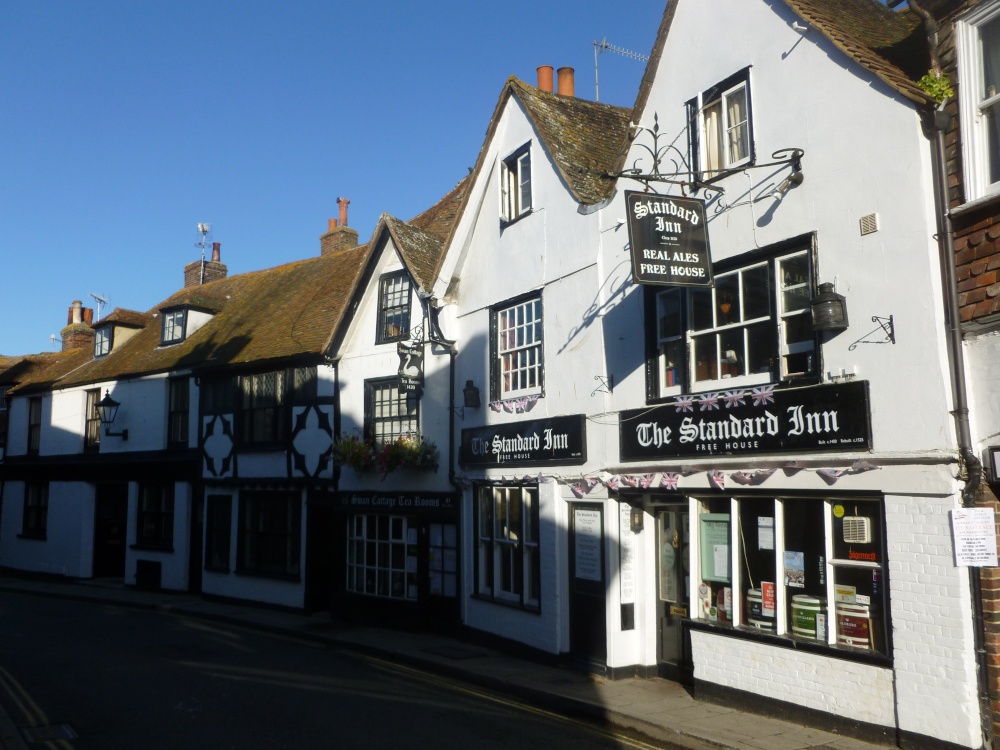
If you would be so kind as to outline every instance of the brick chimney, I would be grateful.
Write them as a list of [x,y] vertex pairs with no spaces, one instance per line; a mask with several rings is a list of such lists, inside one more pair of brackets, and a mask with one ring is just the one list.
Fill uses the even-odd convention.
[[557,93],[564,96],[571,97],[575,96],[574,73],[573,67],[562,67],[558,69],[558,89]]
[[184,287],[186,288],[226,278],[228,271],[227,266],[221,262],[221,243],[213,242],[211,261],[195,261],[184,267]]
[[328,232],[321,236],[321,256],[334,255],[349,251],[357,247],[358,243],[358,232],[347,225],[349,199],[341,197],[337,199],[340,217],[339,219],[329,219]]
[[83,308],[81,300],[74,300],[68,311],[68,325],[61,330],[62,351],[94,346],[95,333],[90,324],[93,319],[93,310],[89,308]]
[[554,92],[553,77],[553,67],[548,65],[547,65],[537,67],[538,84],[538,88],[543,91],[550,92]]

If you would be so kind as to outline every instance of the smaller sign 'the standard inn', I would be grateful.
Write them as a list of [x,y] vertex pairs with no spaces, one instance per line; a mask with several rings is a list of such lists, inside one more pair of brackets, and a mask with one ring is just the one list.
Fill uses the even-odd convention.
[[493,425],[477,428],[463,429],[459,461],[465,467],[510,466],[522,466],[552,464],[583,464],[586,460],[586,428],[585,415],[575,415]]
[[673,286],[709,286],[713,285],[707,228],[703,203],[695,199],[626,191],[625,196],[628,215],[627,221],[634,279],[638,284]]

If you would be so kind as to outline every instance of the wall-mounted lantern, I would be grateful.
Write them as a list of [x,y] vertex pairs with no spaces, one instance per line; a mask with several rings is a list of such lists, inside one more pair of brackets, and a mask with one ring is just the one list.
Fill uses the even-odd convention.
[[633,533],[638,533],[643,530],[644,522],[644,510],[640,507],[632,507],[630,514],[630,528]]
[[106,393],[104,398],[97,402],[96,406],[100,423],[105,427],[105,435],[109,437],[121,437],[124,441],[128,441],[128,429],[116,433],[111,431],[111,427],[116,417],[120,403],[111,398],[108,390],[106,388]]
[[481,398],[479,389],[474,384],[472,380],[468,380],[463,390],[463,399],[464,407],[469,408],[479,408],[481,405]]
[[823,283],[818,286],[817,294],[810,302],[812,315],[813,327],[814,331],[839,331],[848,328],[848,316],[845,297],[835,292],[833,283]]

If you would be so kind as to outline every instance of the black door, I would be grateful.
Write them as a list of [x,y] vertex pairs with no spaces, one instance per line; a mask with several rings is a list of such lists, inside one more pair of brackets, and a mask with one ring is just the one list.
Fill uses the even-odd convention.
[[601,671],[606,667],[607,652],[606,637],[606,585],[604,543],[604,519],[602,506],[575,503],[570,505],[569,562],[570,584],[570,650],[574,657]]
[[189,565],[189,591],[193,593],[200,593],[202,585],[204,520],[204,493],[202,488],[196,487],[192,495]]
[[337,550],[343,550],[343,524],[337,525],[333,506],[327,502],[310,498],[307,504],[306,535],[305,606],[307,612],[329,611],[333,608],[334,585],[334,577],[337,566]]
[[421,602],[426,626],[432,629],[447,632],[455,631],[460,621],[459,596],[459,550],[458,545],[459,529],[457,519],[442,520],[425,520],[420,523],[422,543],[420,549]]
[[96,486],[93,570],[93,578],[123,578],[125,572],[128,499],[128,483],[101,483]]

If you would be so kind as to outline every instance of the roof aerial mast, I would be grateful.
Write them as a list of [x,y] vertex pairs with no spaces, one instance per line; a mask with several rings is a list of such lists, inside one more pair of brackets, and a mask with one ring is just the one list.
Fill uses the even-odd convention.
[[606,37],[599,42],[595,40],[593,43],[594,47],[595,77],[595,101],[599,101],[598,54],[606,51],[610,51],[623,56],[646,62],[649,60],[648,56],[629,50],[622,48],[607,42]]

